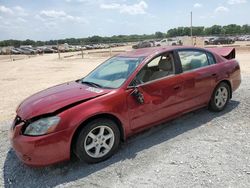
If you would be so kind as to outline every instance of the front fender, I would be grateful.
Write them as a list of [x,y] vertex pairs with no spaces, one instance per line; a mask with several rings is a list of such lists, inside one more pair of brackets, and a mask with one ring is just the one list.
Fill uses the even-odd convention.
[[65,129],[70,128],[74,131],[72,131],[72,137],[78,128],[78,127],[82,125],[88,120],[93,117],[98,116],[104,114],[108,114],[113,116],[117,118],[121,123],[122,127],[125,137],[130,134],[131,131],[129,121],[128,115],[128,111],[125,94],[124,92],[120,92],[116,93],[113,93],[102,96],[91,100],[73,107],[59,114],[63,122],[59,128],[60,129]]

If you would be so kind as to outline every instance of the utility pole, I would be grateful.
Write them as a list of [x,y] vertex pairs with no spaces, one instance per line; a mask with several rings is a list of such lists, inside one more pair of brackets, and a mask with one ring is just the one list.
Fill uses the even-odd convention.
[[193,15],[191,10],[191,26],[190,31],[191,41],[192,47],[193,45]]
[[111,58],[112,55],[111,42],[111,40],[109,46],[109,52]]
[[58,41],[57,43],[57,48],[58,54],[58,58],[61,59],[60,54],[60,48],[59,50],[60,47]]
[[10,61],[12,61],[12,55],[11,48],[9,49]]
[[81,41],[80,43],[81,47],[81,51],[82,59],[84,59],[83,48],[82,49],[83,45],[83,42]]

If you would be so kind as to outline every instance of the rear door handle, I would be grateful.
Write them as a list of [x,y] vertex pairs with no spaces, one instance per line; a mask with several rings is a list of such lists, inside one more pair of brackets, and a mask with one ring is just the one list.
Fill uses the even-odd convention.
[[210,76],[215,77],[218,75],[215,73]]

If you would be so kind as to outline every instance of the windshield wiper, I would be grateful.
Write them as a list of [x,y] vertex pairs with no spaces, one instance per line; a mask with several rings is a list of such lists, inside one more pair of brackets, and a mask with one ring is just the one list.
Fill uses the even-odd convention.
[[97,88],[104,88],[102,86],[96,83],[87,81],[81,81],[82,84],[85,84],[96,87]]

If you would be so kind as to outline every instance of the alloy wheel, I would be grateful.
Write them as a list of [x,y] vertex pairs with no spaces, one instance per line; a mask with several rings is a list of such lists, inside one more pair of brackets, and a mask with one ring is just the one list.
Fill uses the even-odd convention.
[[215,98],[213,99],[216,101],[214,101],[217,107],[219,108],[223,108],[226,103],[227,103],[228,97],[229,96],[227,88],[226,88],[223,86],[222,86],[218,88],[215,94]]
[[106,155],[112,148],[114,144],[115,136],[113,130],[107,126],[103,126],[105,125],[96,127],[89,132],[86,137],[84,143],[84,149],[89,156],[95,158],[100,158]]

